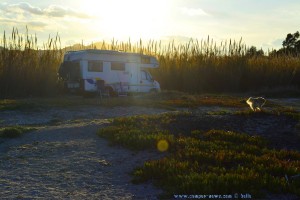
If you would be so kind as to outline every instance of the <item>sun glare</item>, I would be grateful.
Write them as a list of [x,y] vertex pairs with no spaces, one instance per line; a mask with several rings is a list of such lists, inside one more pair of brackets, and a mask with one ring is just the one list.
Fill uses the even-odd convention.
[[100,33],[110,37],[118,38],[122,39],[126,39],[130,38],[134,40],[142,38],[142,39],[147,38],[155,39],[161,36],[164,32],[168,17],[168,1],[152,0],[153,1],[131,0],[122,1],[114,0],[108,1],[97,1],[92,5],[86,8],[87,10],[97,17],[97,21],[91,26]]

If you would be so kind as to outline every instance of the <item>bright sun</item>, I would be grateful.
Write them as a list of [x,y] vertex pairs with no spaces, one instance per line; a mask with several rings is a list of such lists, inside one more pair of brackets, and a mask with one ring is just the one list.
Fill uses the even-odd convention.
[[123,40],[129,38],[135,40],[142,38],[148,38],[155,39],[163,35],[165,30],[168,17],[168,4],[170,1],[153,0],[149,1],[137,0],[125,0],[127,1],[119,0],[107,0],[105,1],[95,1],[95,3],[89,7],[87,9],[95,15],[97,16],[97,22],[93,26],[101,33],[111,37],[119,38]]

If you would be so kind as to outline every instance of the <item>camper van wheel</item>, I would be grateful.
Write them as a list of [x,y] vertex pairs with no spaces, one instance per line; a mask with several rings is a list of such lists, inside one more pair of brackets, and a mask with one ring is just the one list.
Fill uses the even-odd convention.
[[91,98],[95,97],[96,94],[92,92],[82,91],[81,94],[83,98]]
[[159,92],[158,91],[157,89],[151,89],[150,92],[151,94],[155,94]]

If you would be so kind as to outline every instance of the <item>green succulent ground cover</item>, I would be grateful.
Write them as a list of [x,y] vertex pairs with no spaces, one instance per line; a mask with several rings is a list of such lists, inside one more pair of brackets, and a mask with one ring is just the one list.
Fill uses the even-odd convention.
[[263,197],[267,194],[292,194],[300,196],[300,180],[298,179],[287,181],[285,176],[290,177],[300,173],[300,153],[296,151],[272,149],[268,147],[268,141],[258,136],[253,136],[243,133],[221,130],[211,130],[207,131],[199,130],[192,130],[189,132],[174,131],[174,127],[169,127],[180,123],[183,118],[192,115],[189,113],[169,113],[160,115],[147,115],[122,118],[115,118],[110,127],[109,126],[98,131],[99,136],[106,138],[113,144],[120,145],[133,150],[156,149],[162,149],[159,147],[160,141],[164,141],[163,151],[167,152],[163,158],[146,162],[140,167],[133,172],[133,181],[136,183],[151,181],[165,191],[161,198],[171,198],[175,194],[224,194],[247,193],[251,194],[253,199]]

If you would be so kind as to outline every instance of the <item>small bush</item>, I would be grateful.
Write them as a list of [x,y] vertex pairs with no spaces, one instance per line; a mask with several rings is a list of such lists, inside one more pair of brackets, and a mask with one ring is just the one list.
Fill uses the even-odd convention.
[[28,132],[36,129],[29,127],[6,127],[8,128],[4,128],[0,130],[0,137],[5,138],[13,138],[20,137],[23,133]]
[[7,138],[12,138],[19,137],[22,133],[22,131],[18,128],[15,127],[11,128],[6,128],[2,131],[1,136]]

